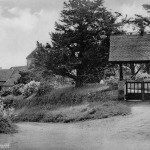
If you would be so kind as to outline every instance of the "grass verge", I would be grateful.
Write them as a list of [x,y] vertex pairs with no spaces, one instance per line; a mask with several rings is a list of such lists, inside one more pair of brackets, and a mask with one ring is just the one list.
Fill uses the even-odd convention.
[[17,111],[16,110],[16,115],[12,116],[12,120],[16,122],[22,121],[37,122],[62,122],[66,123],[70,122],[74,122],[91,119],[97,119],[106,118],[119,115],[127,115],[131,113],[131,111],[130,107],[122,103],[117,101],[118,91],[109,89],[107,86],[100,86],[92,87],[86,86],[88,87],[76,88],[73,87],[57,89],[50,92],[47,92],[41,95],[35,94],[27,98],[23,98],[22,95],[17,97],[12,96],[6,97],[4,102],[10,104],[8,103],[13,102],[12,105]]
[[131,113],[131,111],[130,107],[126,106],[126,105],[116,101],[104,101],[102,102],[96,102],[88,103],[71,107],[66,107],[51,111],[46,108],[45,106],[29,108],[25,109],[19,113],[19,114],[12,118],[15,122],[21,121],[38,122],[62,122],[66,123],[73,122],[82,121],[92,119],[99,119],[111,117],[119,115],[127,115]]

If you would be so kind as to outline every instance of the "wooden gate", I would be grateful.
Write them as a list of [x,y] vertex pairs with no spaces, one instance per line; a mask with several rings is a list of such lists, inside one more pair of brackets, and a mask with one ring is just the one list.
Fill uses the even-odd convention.
[[125,94],[126,100],[150,100],[150,82],[126,82],[126,96]]

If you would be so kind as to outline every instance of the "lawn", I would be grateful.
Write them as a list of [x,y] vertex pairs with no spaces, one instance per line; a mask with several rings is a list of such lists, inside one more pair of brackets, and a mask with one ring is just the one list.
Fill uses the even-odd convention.
[[65,107],[59,108],[55,110],[50,110],[43,106],[44,107],[38,107],[28,108],[24,109],[18,113],[16,117],[12,118],[15,122],[23,121],[36,122],[62,122],[66,123],[71,122],[83,121],[91,119],[98,119],[107,118],[119,115],[126,115],[130,114],[131,110],[130,107],[129,107],[125,105],[120,102],[111,101],[107,101],[105,102],[97,102],[87,103],[70,107]]
[[[76,88],[72,87],[61,89],[54,90],[53,92],[47,93],[41,96],[37,96],[35,95],[27,99],[14,99],[14,103],[17,109],[16,110],[16,115],[11,119],[16,122],[22,121],[39,122],[64,122],[64,123],[81,121],[85,120],[94,119],[99,119],[106,118],[119,115],[127,115],[131,113],[131,111],[130,107],[118,101],[117,100],[117,90],[111,90],[106,86],[102,85],[98,86],[97,84],[95,85],[87,85],[81,88]],[[22,105],[18,107],[18,105],[21,101]]]

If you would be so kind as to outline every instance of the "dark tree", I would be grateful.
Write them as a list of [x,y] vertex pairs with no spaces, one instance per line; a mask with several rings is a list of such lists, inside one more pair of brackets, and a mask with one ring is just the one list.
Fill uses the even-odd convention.
[[127,21],[125,22],[127,23],[136,25],[139,29],[139,35],[143,36],[145,33],[146,26],[147,28],[150,24],[150,18],[141,16],[142,15],[137,15],[136,13],[135,18],[131,18]]
[[103,0],[93,0],[95,1],[87,0],[70,0],[64,3],[64,8],[61,13],[61,18],[60,22],[55,24],[55,32],[51,33],[52,44],[52,48],[47,49],[43,46],[37,55],[36,60],[36,66],[42,66],[56,74],[72,78],[76,82],[76,86],[82,86],[83,82],[90,79],[90,80],[96,77],[100,79],[102,77],[104,70],[108,64],[109,49],[110,41],[110,35],[116,34],[120,34],[123,32],[118,30],[120,23],[116,23],[117,15],[115,16],[110,12],[106,10],[106,9],[103,5]]
[[21,71],[20,72],[19,71],[20,77],[15,84],[25,84],[29,83],[32,79],[31,73],[28,71]]

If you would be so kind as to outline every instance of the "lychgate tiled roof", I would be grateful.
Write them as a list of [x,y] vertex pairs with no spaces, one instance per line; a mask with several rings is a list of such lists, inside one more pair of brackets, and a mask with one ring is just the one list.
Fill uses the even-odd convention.
[[110,46],[109,61],[113,62],[117,62],[138,61],[150,61],[150,35],[146,35],[142,36],[138,35],[123,35],[121,36],[111,36],[110,41]]

